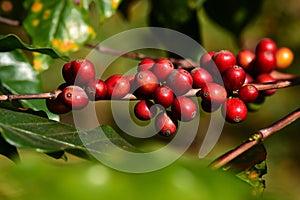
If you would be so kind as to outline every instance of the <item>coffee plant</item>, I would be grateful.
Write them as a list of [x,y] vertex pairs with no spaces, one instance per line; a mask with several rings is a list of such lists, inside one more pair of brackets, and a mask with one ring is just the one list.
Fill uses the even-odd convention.
[[[0,0],[0,149],[0,154],[13,162],[8,168],[5,164],[1,167],[5,181],[0,181],[0,197],[4,199],[94,199],[98,198],[159,199],[223,199],[295,199],[295,194],[290,198],[275,191],[268,192],[268,182],[265,178],[269,161],[265,142],[270,136],[295,123],[300,116],[300,108],[285,109],[281,102],[273,100],[276,95],[287,95],[283,91],[300,85],[300,78],[294,65],[298,52],[280,39],[276,29],[266,29],[261,36],[246,39],[244,33],[254,21],[263,17],[262,10],[273,6],[263,1],[175,0],[150,1],[128,0],[21,0]],[[158,50],[145,47],[124,52],[123,44],[128,43],[120,38],[118,46],[106,46],[100,42],[114,36],[114,32],[122,32],[120,22],[130,25],[129,29],[141,26],[163,28],[163,34],[151,30],[158,40],[150,42],[166,46]],[[185,57],[167,49],[180,48],[185,45],[184,41],[174,40],[167,30],[178,31],[206,48],[205,27],[208,22],[223,30],[224,37],[229,34],[237,47],[218,46],[207,51],[191,48],[184,49]],[[210,126],[218,126],[214,118],[225,123],[219,143],[228,140],[237,142],[231,147],[218,152],[219,156],[202,159],[213,147],[203,147],[208,140],[213,146],[219,138],[217,128],[210,132],[201,127],[204,116],[210,116]],[[286,116],[276,116],[276,121],[268,123],[259,121],[267,114],[260,112],[267,103],[284,110]],[[95,127],[80,127],[81,122],[92,122],[94,117],[99,121]],[[118,118],[132,128],[130,133],[114,121]],[[235,132],[246,132],[250,135],[236,136],[225,133],[226,129]],[[109,56],[118,56],[116,60],[107,66],[102,65]],[[261,127],[255,130],[244,124],[252,120]],[[145,158],[127,159],[125,152]],[[133,35],[131,43],[139,40],[138,36]],[[37,151],[37,158],[26,158]],[[123,117],[125,106],[130,116]],[[167,152],[158,150],[168,145]],[[146,157],[151,152],[159,153],[154,156]],[[144,24],[140,25],[137,18],[142,18]],[[196,123],[196,132],[193,137],[193,127]],[[46,73],[54,73],[49,78]]]

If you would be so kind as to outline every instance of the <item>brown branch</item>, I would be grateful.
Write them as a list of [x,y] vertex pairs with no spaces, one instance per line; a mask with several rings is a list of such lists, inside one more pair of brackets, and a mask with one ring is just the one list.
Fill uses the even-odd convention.
[[275,82],[267,83],[249,83],[249,84],[254,86],[259,90],[260,90],[277,89],[289,87],[293,86],[298,85],[300,84],[300,77],[296,77],[291,79],[285,80],[279,80]]
[[6,101],[30,99],[53,99],[57,98],[57,97],[61,91],[62,90],[56,90],[49,92],[45,93],[33,94],[16,94],[0,95],[0,101]]
[[[149,56],[139,53],[127,52],[123,52],[118,50],[112,49],[102,45],[98,45],[86,44],[86,46],[90,48],[94,48],[98,51],[104,53],[112,55],[120,56],[133,59],[140,60],[147,58],[150,58],[154,60],[158,60],[159,58]],[[174,64],[186,69],[194,68],[199,66],[199,64],[195,62],[190,59],[185,59],[169,58],[170,61]]]
[[20,21],[7,18],[0,16],[0,23],[2,23],[13,26],[20,26],[21,22]]
[[[15,94],[5,95],[0,95],[0,101],[12,100],[29,99],[39,99],[56,98],[57,96],[61,91],[59,90],[53,90],[55,91],[45,93],[37,94],[19,94],[13,95]],[[259,90],[277,89],[289,87],[297,85],[300,85],[300,77],[296,77],[296,78],[288,80],[284,80],[270,83],[249,83],[249,85],[253,85],[254,86]],[[199,91],[202,89],[190,89],[184,96],[192,97],[193,96],[197,96]],[[140,99],[142,98],[136,97],[134,94],[130,93],[124,97],[119,100],[135,100]]]
[[269,137],[273,134],[279,131],[293,122],[299,118],[300,118],[300,108],[299,108],[273,124],[268,127],[264,128],[260,130],[256,133],[254,134],[246,141],[232,150],[226,153],[211,163],[210,166],[212,168],[219,168],[227,164],[234,159],[243,153],[262,141],[263,141]]

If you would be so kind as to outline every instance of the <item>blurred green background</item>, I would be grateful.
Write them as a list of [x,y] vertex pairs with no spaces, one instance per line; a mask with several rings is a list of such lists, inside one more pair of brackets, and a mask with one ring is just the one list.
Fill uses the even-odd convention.
[[[186,155],[194,155],[191,160],[185,158],[169,167],[157,172],[142,175],[126,174],[113,170],[104,166],[79,159],[70,155],[69,161],[55,160],[42,154],[27,150],[20,150],[22,162],[17,165],[1,156],[0,167],[0,199],[115,199],[119,198],[127,199],[228,199],[251,199],[242,182],[237,182],[234,178],[207,170],[202,164],[214,159],[225,152],[239,144],[256,131],[271,124],[299,107],[300,92],[298,86],[293,88],[281,89],[273,96],[268,98],[259,111],[249,114],[246,121],[238,125],[226,124],[219,140],[212,152],[203,160],[195,159],[198,149],[197,142]],[[297,1],[285,0],[264,0],[261,10],[257,11],[257,17],[247,25],[238,38],[231,32],[217,24],[208,17],[206,12],[202,9],[196,14],[200,20],[201,45],[208,51],[215,50],[228,49],[236,53],[243,48],[254,49],[257,42],[264,37],[269,37],[275,40],[279,46],[286,46],[292,49],[296,55],[293,65],[284,72],[300,75],[300,38],[300,5]],[[296,122],[274,135],[266,141],[268,174],[264,176],[266,180],[266,188],[263,198],[268,199],[285,199],[300,200],[298,191],[300,187],[299,175],[300,165],[300,157],[298,146],[300,140],[299,133],[300,121]],[[148,26],[147,17],[150,11],[149,2],[142,0],[133,2],[128,13],[129,20],[125,20],[122,14],[118,13],[104,23],[97,26],[97,37],[95,41],[101,42],[113,35],[132,28]],[[42,74],[43,85],[45,92],[54,89],[64,80],[60,74],[63,61],[56,61],[51,68]],[[124,73],[137,65],[138,61],[124,58],[119,58],[103,76],[105,78],[114,73]],[[96,104],[99,111],[99,121],[104,124],[109,124],[118,129],[112,118],[109,108],[109,102],[100,102]],[[22,29],[0,25],[1,33],[6,34],[12,32],[17,32],[26,40],[28,40]],[[83,49],[71,55],[71,58],[85,57],[91,49]],[[62,122],[72,123],[72,114],[61,115]],[[153,51],[145,51],[146,54],[153,55]],[[120,113],[126,112],[128,108],[124,108]]]

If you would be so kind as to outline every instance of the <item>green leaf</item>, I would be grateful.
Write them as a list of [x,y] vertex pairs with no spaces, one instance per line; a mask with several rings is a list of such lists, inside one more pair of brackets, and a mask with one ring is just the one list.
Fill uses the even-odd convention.
[[[42,92],[41,83],[39,75],[32,67],[28,60],[23,53],[19,50],[15,50],[13,51],[0,53],[0,79],[3,87],[8,91],[13,94],[34,94]],[[21,100],[23,106],[29,108],[36,110],[42,110],[46,111],[47,110],[45,106],[44,100]]]
[[257,195],[261,195],[265,188],[265,181],[262,177],[267,173],[266,158],[267,153],[265,148],[263,144],[258,144],[253,147],[236,158],[229,163],[224,167],[225,170],[234,172],[236,175],[238,177],[252,186],[254,190]]
[[227,1],[219,0],[207,0],[204,4],[205,10],[208,16],[218,24],[234,34],[239,37],[241,33],[249,22],[251,22],[258,14],[262,6],[263,1],[259,0],[255,0],[251,1],[247,0],[231,0]]
[[69,60],[68,59],[66,56],[62,56],[60,55],[54,50],[50,48],[35,48],[21,41],[16,35],[12,34],[7,34],[9,35],[1,36],[0,37],[0,52],[5,52],[12,51],[17,49],[21,49],[48,55],[52,57],[53,58],[61,58],[65,60]]
[[[24,21],[24,27],[31,37],[32,43],[35,47],[50,47],[63,54],[67,55],[71,52],[77,51],[82,45],[95,36],[94,30],[91,26],[89,20],[89,11],[85,4],[77,4],[72,0],[28,0],[23,4],[29,13]],[[42,71],[48,68],[50,60],[41,54],[34,54],[35,68]]]
[[[166,0],[162,1],[152,0],[151,3],[151,11],[148,17],[149,24],[150,26],[161,27],[170,29],[178,31],[190,37],[196,41],[201,43],[201,35],[198,17],[197,10],[197,5],[196,1],[184,0]],[[192,58],[196,58],[200,55],[195,55],[197,52],[193,49],[186,53]],[[168,41],[170,38],[168,34],[164,35],[159,35],[159,38],[163,41]],[[173,44],[178,46],[177,42]],[[177,55],[168,55],[173,57]]]
[[100,22],[104,22],[106,19],[111,17],[116,11],[118,7],[121,2],[121,0],[86,0],[89,1],[95,2],[99,10],[100,18]]
[[[4,140],[4,139],[0,134],[0,154],[5,156],[10,159],[14,161],[19,161],[19,155],[17,151],[16,147],[10,144]],[[1,130],[0,132],[1,134]]]
[[[103,153],[97,149],[93,149],[93,147],[86,149],[75,127],[30,114],[8,110],[0,108],[0,127],[2,130],[2,134],[7,142],[19,148],[27,148],[34,149],[41,152],[48,153],[63,151],[67,151],[83,157],[88,157],[90,151],[98,155]],[[95,146],[105,146],[107,142],[111,141],[121,148],[131,151],[137,151],[134,147],[117,134],[111,127],[103,125],[103,126],[90,130],[80,130],[81,134],[86,134],[90,137],[84,139],[86,144],[92,144]],[[99,131],[101,130],[105,133],[106,137],[99,139]]]

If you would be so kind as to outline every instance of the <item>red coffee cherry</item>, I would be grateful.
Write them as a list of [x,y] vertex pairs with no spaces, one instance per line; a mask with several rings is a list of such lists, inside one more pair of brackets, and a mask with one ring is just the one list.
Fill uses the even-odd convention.
[[62,70],[62,74],[64,79],[67,83],[72,85],[73,84],[76,82],[77,85],[84,85],[88,83],[90,81],[94,79],[95,79],[95,68],[92,62],[86,59],[79,59],[72,61],[65,64],[64,65]]
[[193,79],[193,88],[201,88],[207,84],[207,83],[212,82],[213,82],[213,78],[211,74],[208,71],[203,68],[194,68],[190,73]]
[[180,96],[186,93],[191,89],[192,89],[193,81],[193,79],[190,73],[187,71],[181,68],[177,69],[174,69],[169,75],[166,80],[166,85],[171,88],[176,96]]
[[219,109],[219,108],[221,105],[222,104],[214,103],[213,104],[210,102],[208,102],[204,100],[202,100],[201,103],[201,108],[206,112],[210,113],[214,112]]
[[154,105],[151,101],[147,100],[141,100],[135,105],[134,110],[135,115],[138,119],[143,120],[143,121],[152,119],[156,114],[157,110],[155,107],[151,107]]
[[177,119],[183,121],[183,122],[187,122],[193,120],[197,115],[197,107],[195,103],[190,98],[182,96],[178,96],[180,97],[175,98],[171,108],[171,110],[174,114]]
[[259,52],[256,54],[254,68],[254,73],[259,74],[265,73],[269,73],[273,71],[275,69],[276,65],[276,59],[275,54],[269,51],[262,51],[264,52]]
[[226,89],[222,86],[216,83],[208,83],[207,85],[203,87],[200,91],[200,95],[203,100],[210,103],[215,104],[213,103],[220,104],[227,100],[227,94]]
[[106,97],[107,89],[106,83],[102,80],[101,79],[97,79],[89,82],[86,87],[85,90],[90,100],[93,101],[104,99]]
[[95,79],[95,68],[92,62],[86,59],[78,59],[73,61],[72,62],[72,67],[73,75],[75,76],[75,80],[76,84],[80,85],[84,85],[91,81],[91,80]]
[[244,84],[248,84],[253,82],[253,77],[248,73],[246,73]]
[[[267,83],[274,82],[277,80],[275,79],[269,74],[264,73],[266,74],[261,74],[256,77],[256,82],[261,83]],[[261,91],[262,94],[266,96],[270,96],[276,93],[277,89],[271,89],[267,90]]]
[[72,62],[68,62],[64,64],[62,69],[62,73],[63,77],[66,82],[67,83],[72,85],[73,83],[74,85],[75,77],[73,74],[72,67]]
[[67,106],[64,101],[62,97],[62,93],[61,93],[56,97],[58,98],[52,99],[46,99],[46,104],[47,108],[50,112],[54,114],[58,114],[58,115],[67,113],[71,111],[71,107]]
[[141,70],[143,71],[139,71],[135,76],[135,83],[137,90],[137,92],[146,96],[152,96],[159,85],[157,78],[154,73],[148,70]]
[[238,92],[238,96],[240,99],[246,103],[249,103],[255,101],[258,97],[259,92],[258,91],[256,87],[252,85],[246,85],[242,87],[241,87]]
[[154,102],[161,105],[165,108],[167,108],[171,106],[173,102],[174,98],[174,95],[172,90],[167,86],[160,86],[155,90],[154,97]]
[[81,87],[72,85],[65,88],[62,92],[62,98],[66,105],[75,110],[79,110],[84,108],[88,104],[89,100],[88,96],[87,95],[83,89]]
[[155,119],[155,124],[156,130],[157,130],[159,135],[165,136],[168,137],[173,135],[176,133],[178,124],[177,120],[176,120],[170,115],[165,112],[161,112]]
[[243,50],[242,50],[238,53],[237,57],[237,61],[238,65],[242,67],[246,70],[248,69],[251,63],[254,59],[255,58],[255,54],[252,51],[245,49]]
[[105,83],[107,88],[106,98],[111,99],[120,99],[127,95],[130,90],[130,84],[127,78],[123,76],[120,74],[115,74],[106,79]]
[[213,59],[215,63],[221,74],[229,67],[235,65],[236,63],[236,58],[232,52],[228,50],[223,50],[216,52],[213,57]]
[[144,59],[138,64],[137,71],[147,70],[151,70],[153,66],[155,63],[156,62],[152,59],[150,58],[146,58]]
[[215,51],[209,51],[211,52],[207,52],[202,55],[200,59],[200,67],[202,67],[208,69],[212,67],[210,66],[214,63],[213,62],[212,58],[215,53]]
[[174,66],[171,61],[165,58],[160,58],[155,64],[152,69],[152,72],[156,75],[157,79],[161,82],[165,81],[167,77],[171,72],[174,68]]
[[223,78],[224,85],[227,90],[234,91],[240,88],[241,88],[245,81],[246,75],[246,73],[243,68],[237,65],[233,65],[225,70],[222,75],[222,80]]
[[237,123],[241,122],[245,120],[248,112],[247,109],[247,108],[244,102],[238,98],[230,98],[225,102],[224,102],[221,109],[222,111],[223,116],[225,116],[226,121],[229,122],[233,123]]
[[261,52],[268,51],[272,52],[274,54],[276,53],[277,47],[276,43],[271,39],[269,38],[264,38],[260,40],[256,46],[255,52],[256,54]]

